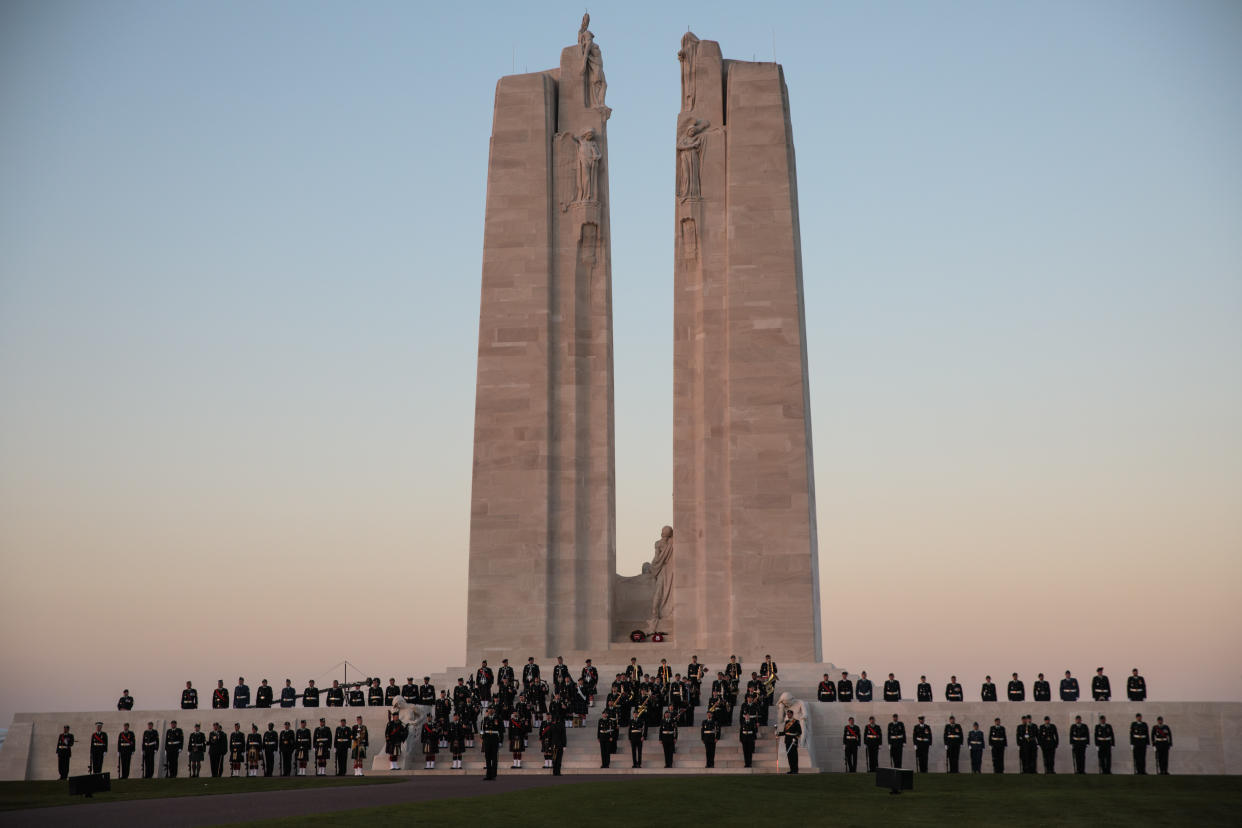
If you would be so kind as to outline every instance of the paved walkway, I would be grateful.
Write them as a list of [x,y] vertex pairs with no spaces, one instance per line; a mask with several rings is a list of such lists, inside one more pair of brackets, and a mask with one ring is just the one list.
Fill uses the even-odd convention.
[[387,784],[249,793],[225,794],[97,803],[16,811],[0,812],[0,828],[11,826],[45,826],[73,828],[86,824],[100,828],[133,828],[139,826],[206,826],[280,817],[310,815],[326,812],[425,801],[444,798],[478,796],[555,785],[570,785],[584,782],[634,780],[633,776],[583,775],[555,777],[544,773],[536,775],[502,774],[494,782],[483,782],[479,776],[425,777]]

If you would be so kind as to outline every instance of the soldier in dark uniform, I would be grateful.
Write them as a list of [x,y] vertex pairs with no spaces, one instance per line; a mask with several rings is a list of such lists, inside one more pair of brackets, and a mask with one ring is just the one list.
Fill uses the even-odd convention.
[[1111,697],[1111,686],[1108,678],[1103,671],[1104,667],[1098,667],[1096,673],[1092,680],[1092,693],[1094,701],[1109,701]]
[[1152,729],[1152,739],[1155,749],[1157,768],[1159,775],[1168,775],[1168,757],[1173,742],[1171,728],[1165,724],[1162,716],[1158,716],[1156,725]]
[[341,717],[334,733],[333,746],[335,750],[336,776],[345,776],[347,771],[347,762],[350,753],[352,740],[352,730],[347,724],[345,719]]
[[873,697],[873,687],[872,683],[867,677],[865,669],[855,684],[856,697],[858,702],[871,702]]
[[1023,715],[1016,731],[1016,740],[1019,751],[1020,774],[1031,774],[1036,773],[1038,746],[1038,730],[1030,715]]
[[256,690],[255,699],[255,707],[266,709],[272,707],[273,699],[273,688],[269,685],[268,680],[265,678],[261,680],[261,686]]
[[1111,751],[1115,742],[1115,738],[1112,726],[1108,724],[1105,715],[1100,715],[1094,733],[1095,743],[1097,747],[1099,770],[1100,774],[1111,774]]
[[212,693],[212,709],[227,709],[229,706],[229,697],[227,689],[224,686],[222,679],[218,679],[218,684]]
[[493,780],[497,777],[498,763],[498,751],[504,737],[504,724],[497,713],[497,709],[493,706],[489,706],[480,729],[481,740],[485,761],[485,780]]
[[1137,668],[1133,668],[1131,676],[1127,680],[1127,696],[1129,701],[1136,702],[1145,701],[1147,692],[1146,690],[1145,679],[1139,673]]
[[142,778],[147,779],[153,778],[155,773],[155,758],[159,748],[160,740],[158,732],[154,728],[154,722],[148,722],[147,728],[143,732],[141,740],[142,762]]
[[102,773],[104,755],[108,746],[108,737],[104,731],[102,722],[96,722],[95,731],[91,734],[89,744],[90,772],[95,774]]
[[[742,711],[739,726],[739,739],[743,754],[744,767],[748,768],[752,767],[754,751],[759,729],[757,714],[751,709]],[[705,716],[705,720],[713,720],[717,725],[717,743],[724,738],[725,731],[719,727],[719,720]]]
[[413,677],[407,677],[407,682],[401,686],[401,696],[404,701],[409,704],[414,704],[418,702],[419,698],[418,687],[414,683]]
[[327,764],[331,757],[333,734],[332,729],[326,725],[326,718],[322,717],[319,720],[319,726],[315,728],[313,735],[316,765],[316,776],[326,775]]
[[326,690],[326,707],[340,707],[344,706],[344,690],[339,686],[339,681],[334,679],[331,687]]
[[858,748],[862,739],[861,731],[855,723],[854,719],[851,715],[843,729],[842,741],[844,750],[844,762],[847,773],[856,773]]
[[951,676],[950,682],[946,685],[945,694],[946,701],[953,702],[962,702],[964,698],[961,684],[957,680],[956,676]]
[[[278,734],[277,745],[281,759],[281,775],[285,777],[291,776],[294,754],[297,744],[297,733],[292,729],[290,721],[284,721],[282,730]],[[309,731],[307,735],[309,740]]]
[[972,730],[967,734],[967,742],[970,753],[971,767],[972,774],[980,774],[982,767],[982,761],[985,744],[985,736],[981,730],[978,722],[974,722]]
[[558,716],[551,723],[551,727],[548,738],[552,756],[552,775],[560,777],[564,752],[567,742],[567,737],[564,718]]
[[348,701],[348,705],[352,707],[361,707],[366,705],[366,695],[361,685],[355,684],[350,689],[347,695]]
[[924,716],[919,714],[917,724],[913,727],[912,736],[916,751],[916,768],[919,773],[928,773],[928,756],[932,741],[932,734],[931,727],[924,722]]
[[672,717],[671,711],[666,709],[660,723],[659,737],[664,754],[665,768],[671,768],[678,733],[676,723]]
[[251,731],[246,738],[246,753],[247,777],[258,776],[260,763],[262,758],[263,740],[262,734],[259,732],[257,724],[252,723]]
[[704,665],[699,663],[696,655],[691,655],[691,662],[687,665],[686,676],[690,684],[690,700],[692,708],[701,705],[701,683],[706,673]]
[[899,720],[898,714],[893,714],[887,729],[887,737],[890,750],[890,762],[892,768],[903,768],[903,752],[907,734],[904,723]]
[[610,760],[612,755],[617,734],[617,724],[606,707],[601,713],[597,725],[597,740],[599,745],[601,760],[601,769],[606,769],[610,767]]
[[1045,678],[1043,673],[1039,673],[1036,680],[1033,685],[1033,700],[1036,702],[1047,702],[1051,700],[1051,695],[1050,684]]
[[250,688],[245,683],[244,678],[239,676],[238,683],[233,692],[233,708],[242,709],[249,707],[251,698]]
[[1014,672],[1007,688],[1007,697],[1010,702],[1021,702],[1025,700],[1025,692],[1024,683],[1018,677],[1018,673]]
[[1148,724],[1142,720],[1142,714],[1138,713],[1130,726],[1130,742],[1132,749],[1134,773],[1138,775],[1146,775],[1146,752],[1150,740]]
[[1001,722],[1000,718],[995,718],[994,725],[989,729],[988,742],[991,747],[992,753],[993,773],[1000,774],[1004,773],[1004,758],[1007,745],[1007,737],[1005,729]]
[[1042,752],[1045,770],[1045,774],[1055,774],[1055,756],[1059,741],[1059,735],[1056,725],[1052,723],[1049,716],[1044,716],[1044,723],[1038,728],[1038,738],[1039,746]]
[[516,679],[514,669],[509,665],[508,658],[503,658],[501,667],[498,669],[496,677],[498,687]]
[[647,735],[647,724],[645,715],[633,715],[629,730],[629,737],[631,745],[632,761],[632,767],[639,769],[642,765],[642,753],[643,743]]
[[705,751],[706,761],[705,768],[714,768],[714,761],[716,745],[720,737],[720,729],[718,723],[709,718],[705,718],[701,726],[701,739],[704,745]]
[[490,705],[492,697],[492,688],[495,682],[495,678],[493,670],[489,667],[486,660],[482,660],[480,667],[476,671],[475,678],[475,682],[479,695],[481,701],[485,707]]
[[997,696],[996,687],[990,676],[985,676],[985,681],[981,687],[981,701],[986,702],[993,702],[997,701]]
[[931,702],[933,699],[931,684],[927,682],[926,676],[920,676],[920,681],[916,688],[916,699],[920,702]]
[[189,736],[187,748],[188,752],[188,770],[190,778],[199,778],[201,773],[201,765],[206,755],[207,741],[207,735],[201,730],[201,724],[196,723],[193,730]]
[[884,682],[883,689],[883,697],[886,702],[897,702],[901,701],[901,693],[900,682],[896,680],[893,673],[888,673],[888,679]]
[[418,688],[418,703],[425,707],[434,707],[436,699],[436,691],[434,685],[431,684],[429,676],[424,676],[423,682]]
[[1059,690],[1059,696],[1062,701],[1077,701],[1080,693],[1077,679],[1072,676],[1071,671],[1065,670],[1065,677],[1061,680]]
[[848,679],[848,672],[842,672],[841,678],[837,683],[837,697],[840,702],[849,702],[853,701],[853,685],[852,681]]
[[390,770],[400,770],[399,761],[401,748],[408,737],[408,726],[401,722],[399,713],[390,711],[384,732],[385,742],[385,752],[389,759]]
[[56,749],[58,764],[59,777],[62,781],[67,779],[70,771],[70,760],[75,739],[68,725],[63,726],[62,733],[58,735]]
[[315,685],[314,679],[308,680],[308,685],[304,690],[302,696],[304,708],[317,708],[319,704],[320,691]]
[[401,696],[400,688],[395,681],[395,677],[390,677],[388,685],[384,689],[384,705],[391,707],[395,699]]
[[367,702],[368,706],[383,706],[385,703],[385,690],[381,685],[381,681],[378,677],[373,679],[367,693]]
[[184,745],[184,732],[177,724],[176,720],[172,720],[164,736],[166,772],[168,778],[176,778],[178,771],[178,759]]
[[279,735],[275,729],[274,723],[268,722],[267,730],[262,733],[262,746],[264,757],[264,777],[271,777],[275,768],[277,751],[279,747]]
[[245,756],[245,735],[240,729],[240,723],[234,723],[234,729],[228,736],[228,742],[230,769],[230,777],[235,777],[240,775],[241,766]]
[[181,709],[196,709],[198,705],[198,699],[197,690],[193,688],[191,682],[187,680],[185,690],[183,690],[181,700]]
[[[521,768],[521,759],[525,748],[527,721],[522,712],[516,708],[511,712],[508,724],[510,751],[513,756],[513,768]],[[434,768],[434,753],[428,766]],[[426,752],[426,744],[423,748]],[[426,735],[424,728],[424,736]]]
[[[363,776],[363,768],[369,744],[369,732],[361,716],[356,716],[356,722],[351,729],[351,756],[353,760],[354,776]],[[461,767],[459,755],[456,767]],[[379,680],[375,679],[375,686],[379,687]]]
[[870,716],[863,730],[863,739],[866,752],[867,772],[876,772],[878,765],[878,751],[884,739],[880,727],[876,724],[874,716]]
[[522,690],[528,690],[530,686],[541,679],[540,669],[533,656],[529,656],[527,663],[523,666],[522,673]]
[[836,685],[826,672],[818,686],[817,693],[818,700],[822,702],[834,702],[836,699]]
[[117,706],[117,711],[128,711],[133,709],[134,700],[128,689],[124,689],[122,696],[118,699]]
[[118,735],[117,746],[119,772],[117,776],[121,779],[128,779],[129,775],[132,756],[137,746],[136,734],[129,728],[129,724],[127,721]]
[[955,717],[951,715],[944,728],[942,738],[944,742],[946,751],[947,772],[953,774],[959,773],[959,764],[960,752],[964,739],[964,734],[961,725],[956,722]]
[[786,710],[784,726],[780,734],[789,767],[788,774],[798,774],[798,750],[802,732],[801,724],[794,716],[792,710]]
[[1088,725],[1082,722],[1082,716],[1078,714],[1070,728],[1069,734],[1072,758],[1075,774],[1085,774],[1085,754],[1090,742],[1090,733]]
[[207,750],[211,777],[218,778],[222,776],[224,757],[227,752],[228,742],[227,736],[222,730],[220,724],[216,721],[207,739]]
[[307,720],[301,719],[299,728],[295,732],[295,760],[297,764],[297,775],[306,776],[306,770],[314,744],[314,738],[312,732],[307,725]]

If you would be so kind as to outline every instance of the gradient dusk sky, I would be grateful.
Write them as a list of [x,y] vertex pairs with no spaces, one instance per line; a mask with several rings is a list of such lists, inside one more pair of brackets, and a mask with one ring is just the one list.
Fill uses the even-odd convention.
[[[1138,665],[1155,699],[1242,700],[1242,9],[1238,0],[935,1],[824,3],[619,3],[590,8],[607,70],[615,315],[618,569],[636,573],[671,514],[673,184],[679,38],[688,26],[735,59],[779,60],[788,82],[797,155],[819,519],[825,659],[847,668],[942,684],[955,672],[974,694],[984,675],[1109,671],[1116,682]],[[462,664],[481,246],[492,99],[500,75],[551,68],[576,35],[581,4],[154,0],[7,0],[0,8],[0,723],[19,710],[108,709],[126,686],[142,708],[174,707],[183,682],[324,678],[344,658],[368,673],[401,678]]]

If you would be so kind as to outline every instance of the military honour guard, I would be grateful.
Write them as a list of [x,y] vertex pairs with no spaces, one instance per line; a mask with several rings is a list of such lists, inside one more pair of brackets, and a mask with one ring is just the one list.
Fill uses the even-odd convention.
[[1094,736],[1098,757],[1099,774],[1111,774],[1111,752],[1116,740],[1112,726],[1108,723],[1105,715],[1100,715],[1098,723],[1095,728]]
[[1083,722],[1081,715],[1076,715],[1069,732],[1072,760],[1075,774],[1085,774],[1086,751],[1090,743],[1090,733],[1088,725]]
[[75,739],[70,729],[69,725],[65,725],[57,738],[56,750],[59,777],[62,781],[67,779],[70,771],[70,761]]
[[187,749],[188,753],[188,770],[190,778],[199,778],[201,774],[201,765],[206,755],[207,745],[207,734],[202,731],[201,723],[196,723],[189,736]]
[[945,745],[947,773],[955,774],[959,772],[959,765],[960,751],[964,741],[964,734],[961,725],[957,723],[955,717],[951,715],[943,730],[942,739]]
[[1158,775],[1169,775],[1169,753],[1173,743],[1171,728],[1165,723],[1162,716],[1157,716],[1156,724],[1152,729],[1151,737],[1155,750]]
[[156,754],[159,748],[160,738],[158,732],[154,727],[154,722],[149,721],[141,736],[142,768],[142,778],[147,779],[154,778],[155,772]]
[[862,740],[861,730],[855,723],[854,717],[850,716],[844,728],[842,739],[844,754],[844,764],[847,773],[856,773],[858,750]]
[[1056,751],[1059,744],[1059,735],[1056,725],[1052,723],[1049,716],[1045,716],[1043,723],[1038,730],[1038,738],[1039,746],[1043,756],[1044,770],[1046,774],[1055,774],[1055,761]]

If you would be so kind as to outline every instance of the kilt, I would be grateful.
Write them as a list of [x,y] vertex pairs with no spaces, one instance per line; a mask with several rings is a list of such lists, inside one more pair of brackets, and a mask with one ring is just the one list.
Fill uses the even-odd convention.
[[510,752],[514,752],[517,753],[525,750],[524,741],[524,734],[519,732],[515,735],[511,735],[510,740]]

